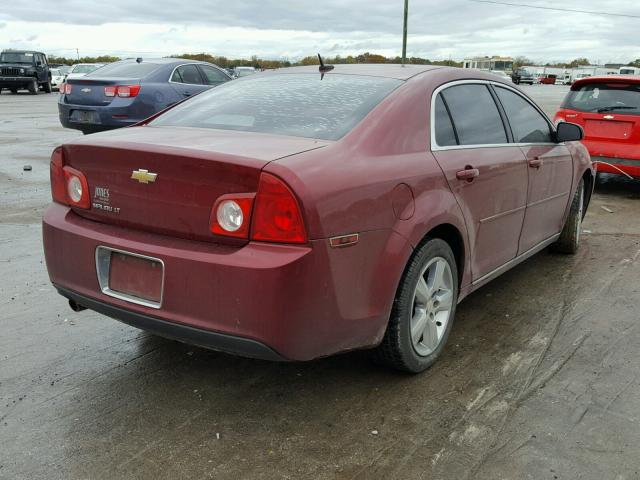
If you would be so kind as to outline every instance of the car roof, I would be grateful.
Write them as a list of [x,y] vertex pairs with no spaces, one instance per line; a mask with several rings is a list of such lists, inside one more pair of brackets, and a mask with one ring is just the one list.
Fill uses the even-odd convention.
[[575,87],[579,87],[585,84],[594,83],[636,83],[640,84],[640,76],[624,75],[606,75],[602,76],[592,76],[579,79],[574,82],[572,86],[572,91]]
[[[405,65],[395,64],[335,64],[333,69],[326,73],[329,75],[334,74],[357,75],[370,76],[392,78],[402,80],[406,80],[421,73],[447,67],[443,67],[432,65],[417,65],[409,64]],[[318,74],[319,65],[311,65],[307,66],[291,67],[273,70],[269,73],[283,73],[287,74],[292,73],[313,73]]]
[[[180,58],[173,58],[169,57],[165,58],[146,58],[142,57],[142,63],[163,64],[167,65],[172,64],[187,64],[191,63],[200,64],[212,64],[209,62],[207,62],[196,60]],[[118,61],[123,62],[132,63],[138,60],[135,58],[129,58]]]
[[40,54],[45,55],[43,52],[32,50],[17,50],[9,49],[7,50],[3,50],[0,53],[36,53]]

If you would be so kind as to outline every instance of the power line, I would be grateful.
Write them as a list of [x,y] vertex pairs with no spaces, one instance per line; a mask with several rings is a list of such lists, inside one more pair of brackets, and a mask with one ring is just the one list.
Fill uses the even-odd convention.
[[516,3],[505,2],[490,0],[469,0],[467,1],[478,3],[483,3],[500,5],[521,7],[545,10],[587,14],[601,15],[610,16],[630,18],[640,18],[640,15],[626,14],[614,13],[598,11],[594,11],[575,9],[571,9],[555,7],[548,7],[535,5]]

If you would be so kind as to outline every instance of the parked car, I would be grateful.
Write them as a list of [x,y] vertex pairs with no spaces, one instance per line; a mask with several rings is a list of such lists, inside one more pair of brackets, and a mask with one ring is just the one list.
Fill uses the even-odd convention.
[[581,125],[585,132],[584,142],[599,172],[629,175],[640,179],[640,77],[615,75],[583,78],[574,82],[555,117],[555,121],[567,121]]
[[531,71],[521,68],[514,71],[511,76],[513,83],[518,84],[526,84],[533,85],[535,82],[535,76]]
[[80,63],[73,65],[67,74],[67,79],[81,78],[95,71],[105,65],[101,63]]
[[64,78],[65,81],[67,76],[70,72],[72,67],[71,66],[63,65],[59,67],[58,68],[58,69],[63,76]]
[[27,89],[32,94],[38,94],[41,87],[47,93],[51,93],[51,77],[46,56],[43,52],[20,50],[5,50],[0,55],[0,93],[4,87],[15,94],[21,89]]
[[256,68],[252,67],[239,66],[234,68],[234,78],[238,78],[250,75],[257,73]]
[[336,65],[333,70],[302,67],[276,70],[230,82],[173,107],[133,127],[76,139],[54,150],[51,161],[52,204],[43,218],[44,249],[50,280],[75,310],[89,308],[151,332],[222,351],[265,359],[309,360],[348,350],[374,347],[377,358],[396,368],[418,373],[431,365],[442,352],[453,323],[457,302],[484,284],[548,246],[570,253],[577,251],[581,225],[592,191],[594,173],[577,125],[562,122],[555,126],[526,94],[490,73],[424,65]]
[[541,77],[540,78],[539,83],[541,84],[550,85],[554,85],[556,84],[557,76],[553,74],[548,74]]
[[223,70],[211,64],[189,60],[166,58],[162,59],[150,59],[124,60],[110,64],[80,79],[68,77],[58,102],[59,118],[64,127],[77,129],[89,133],[132,125],[188,97],[228,81],[232,78]]
[[51,83],[52,89],[57,90],[59,90],[60,85],[65,82],[64,81],[64,76],[62,72],[58,69],[52,69],[50,70],[51,74]]
[[499,70],[491,70],[490,72],[495,75],[496,75],[502,79],[503,81],[507,81],[508,82],[513,83],[512,77],[508,75],[505,71]]

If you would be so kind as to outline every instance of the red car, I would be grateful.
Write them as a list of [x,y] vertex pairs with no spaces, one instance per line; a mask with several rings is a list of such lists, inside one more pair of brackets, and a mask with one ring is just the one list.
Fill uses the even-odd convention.
[[540,84],[555,85],[557,79],[556,75],[549,74],[541,78],[540,79]]
[[51,162],[52,203],[43,219],[44,248],[50,280],[75,310],[89,308],[151,332],[217,350],[264,359],[308,360],[354,349],[374,348],[378,358],[397,368],[418,373],[431,365],[441,352],[451,329],[457,303],[477,288],[551,244],[565,253],[577,250],[581,222],[592,192],[594,174],[586,149],[578,141],[582,135],[581,127],[563,122],[556,127],[523,92],[490,74],[435,66],[341,65],[320,74],[313,66],[285,69],[235,80],[178,105],[138,126],[79,138],[54,150]]
[[640,77],[636,76],[609,76],[590,77],[575,81],[555,117],[555,121],[565,121],[579,124],[584,128],[585,136],[583,142],[587,148],[598,171],[617,174],[626,174],[640,179]]

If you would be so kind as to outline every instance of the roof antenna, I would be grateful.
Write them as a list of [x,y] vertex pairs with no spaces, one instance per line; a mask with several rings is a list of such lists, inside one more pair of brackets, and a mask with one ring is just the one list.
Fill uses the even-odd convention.
[[136,57],[136,62],[138,63],[142,63],[143,60],[142,57],[138,57],[137,59]]
[[320,64],[319,71],[321,74],[321,81],[324,77],[325,73],[326,73],[334,69],[334,65],[325,65],[322,58],[320,54],[318,52],[318,57]]

